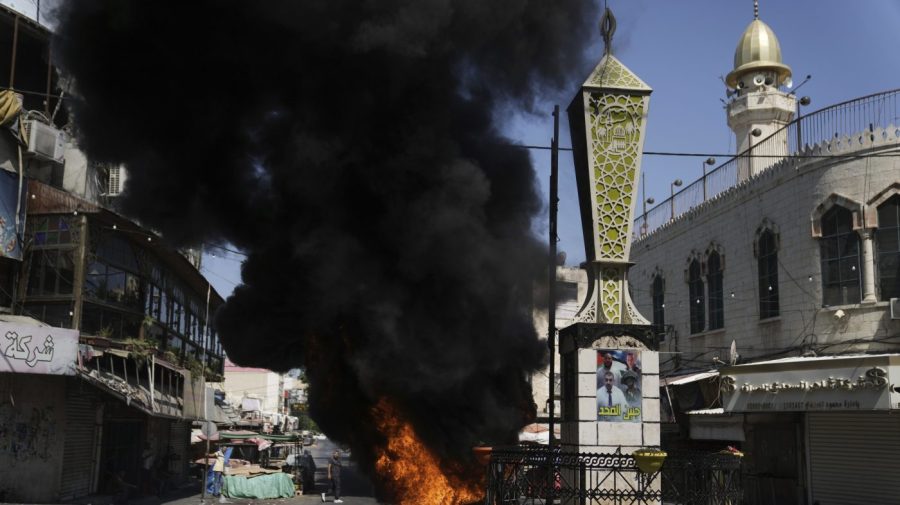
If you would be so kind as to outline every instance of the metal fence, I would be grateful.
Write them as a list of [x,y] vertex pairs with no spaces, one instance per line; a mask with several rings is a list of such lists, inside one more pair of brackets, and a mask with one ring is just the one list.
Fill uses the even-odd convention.
[[556,503],[563,505],[737,505],[743,504],[743,489],[741,483],[741,458],[730,454],[688,453],[668,454],[660,470],[650,473],[640,472],[633,456],[625,454],[566,453],[557,448],[552,449],[543,446],[494,449],[488,471],[488,485],[484,505],[548,505]]
[[864,144],[864,135],[873,135],[876,129],[896,129],[900,124],[900,99],[900,88],[859,98],[827,107],[794,120],[768,137],[755,143],[747,150],[728,160],[699,179],[635,219],[634,227],[636,239],[661,227],[674,218],[733,187],[753,174],[766,170],[787,157],[827,141],[846,138],[848,144]]

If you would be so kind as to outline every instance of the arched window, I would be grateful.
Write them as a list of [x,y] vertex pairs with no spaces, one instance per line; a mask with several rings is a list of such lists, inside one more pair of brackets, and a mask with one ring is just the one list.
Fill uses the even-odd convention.
[[827,306],[860,303],[860,270],[859,237],[853,228],[853,220],[851,210],[838,206],[834,206],[822,216],[821,223],[822,235],[820,241],[822,279],[823,285],[823,305]]
[[665,309],[664,286],[664,281],[661,274],[656,274],[654,277],[651,288],[652,303],[653,309],[653,325],[661,327],[665,325]]
[[707,273],[708,289],[709,313],[709,330],[724,328],[724,307],[723,284],[723,266],[720,254],[713,250],[709,255],[707,261],[708,275]]
[[779,316],[779,309],[778,271],[777,244],[775,233],[767,229],[760,233],[757,245],[759,300],[759,311],[760,319],[764,319]]
[[878,208],[878,228],[875,235],[877,251],[877,269],[879,281],[881,300],[887,300],[900,297],[900,195],[894,195]]
[[699,260],[694,259],[689,266],[688,272],[690,319],[690,329],[692,334],[704,331],[705,317],[705,307],[704,284],[701,274],[701,266]]

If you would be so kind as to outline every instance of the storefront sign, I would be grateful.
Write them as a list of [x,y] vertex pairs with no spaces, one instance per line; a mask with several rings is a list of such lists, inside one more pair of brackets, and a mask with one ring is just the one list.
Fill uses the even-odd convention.
[[26,373],[56,375],[75,375],[75,370],[79,332],[74,330],[43,326],[21,325],[0,322],[0,372]]
[[900,407],[892,398],[899,393],[895,392],[894,379],[900,379],[900,366],[894,364],[891,356],[873,356],[762,363],[737,366],[723,369],[720,381],[725,412],[783,411],[828,411],[883,410]]
[[596,399],[597,409],[597,420],[605,422],[640,422],[642,415],[641,370],[640,351],[632,350],[620,350],[606,349],[597,351],[597,395]]

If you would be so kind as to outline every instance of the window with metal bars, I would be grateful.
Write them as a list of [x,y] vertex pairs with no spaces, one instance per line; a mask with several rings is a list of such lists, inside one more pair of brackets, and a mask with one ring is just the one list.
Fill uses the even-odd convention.
[[665,325],[665,309],[664,280],[661,274],[654,275],[654,278],[651,287],[651,293],[653,309],[653,325],[661,327]]
[[723,264],[721,256],[718,252],[714,251],[709,254],[707,261],[707,267],[708,271],[707,275],[708,291],[709,317],[709,330],[724,328],[724,305],[723,282]]
[[764,319],[779,316],[778,264],[776,235],[770,230],[764,230],[759,236],[757,247],[758,275],[759,303],[759,319]]
[[877,268],[881,301],[893,298],[900,298],[900,195],[895,195],[878,207],[878,220],[879,226],[875,234],[877,257]]
[[823,290],[823,305],[829,306],[859,303],[861,290],[860,285],[860,240],[858,234],[853,228],[852,211],[839,206],[834,206],[824,214],[821,220],[822,235],[820,241],[821,263]]
[[688,272],[690,319],[690,330],[692,334],[699,333],[703,331],[705,327],[705,288],[702,276],[700,261],[696,259],[690,262]]

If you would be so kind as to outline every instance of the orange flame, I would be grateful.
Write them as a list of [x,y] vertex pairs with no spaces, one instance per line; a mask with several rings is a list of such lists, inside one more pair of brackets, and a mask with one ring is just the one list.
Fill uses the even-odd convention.
[[383,399],[373,408],[373,417],[380,433],[388,440],[386,446],[377,448],[375,467],[391,494],[396,505],[463,505],[482,501],[484,496],[483,482],[468,480],[460,476],[463,472],[454,470],[452,466],[436,457],[420,440],[409,423],[403,420],[393,405],[387,399]]

